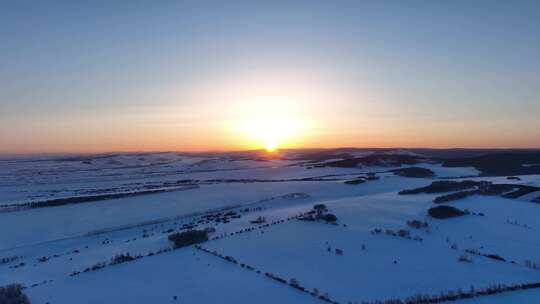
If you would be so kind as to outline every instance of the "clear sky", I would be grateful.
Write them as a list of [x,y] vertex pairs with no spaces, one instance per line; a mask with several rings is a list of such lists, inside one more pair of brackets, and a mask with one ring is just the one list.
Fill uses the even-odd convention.
[[13,1],[0,1],[0,153],[75,152],[166,150],[218,150],[258,148],[276,144],[280,147],[540,147],[540,1],[142,1]]

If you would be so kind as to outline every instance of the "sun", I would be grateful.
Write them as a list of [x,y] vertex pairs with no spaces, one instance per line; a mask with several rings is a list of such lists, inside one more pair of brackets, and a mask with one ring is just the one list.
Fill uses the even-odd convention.
[[253,148],[263,149],[270,153],[274,152],[284,145],[288,144],[290,145],[293,141],[298,129],[298,124],[295,119],[282,115],[268,115],[258,114],[241,120],[236,122],[238,130],[241,130],[242,136],[246,142],[247,145]]
[[250,149],[259,149],[264,150],[269,153],[273,153],[281,149],[295,147],[301,144],[303,137],[306,133],[309,123],[306,116],[295,107],[295,102],[289,99],[277,98],[255,98],[250,102],[238,103],[235,107],[235,113],[228,122],[232,128],[231,131],[240,145]]
[[278,143],[276,141],[272,140],[268,140],[265,145],[265,147],[266,151],[270,153],[275,152],[278,148]]

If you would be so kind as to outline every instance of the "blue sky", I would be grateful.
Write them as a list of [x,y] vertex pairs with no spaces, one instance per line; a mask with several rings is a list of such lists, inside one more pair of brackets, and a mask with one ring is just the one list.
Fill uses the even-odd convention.
[[0,5],[0,152],[63,152],[137,150],[191,150],[252,148],[262,144],[251,140],[231,126],[258,114],[271,113],[269,120],[286,117],[297,125],[295,134],[279,140],[287,147],[365,146],[482,147],[540,147],[540,1],[531,1],[3,1]]

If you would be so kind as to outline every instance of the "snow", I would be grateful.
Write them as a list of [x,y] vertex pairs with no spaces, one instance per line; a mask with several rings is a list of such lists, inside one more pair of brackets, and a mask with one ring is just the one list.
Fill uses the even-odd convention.
[[[338,216],[340,224],[346,223],[347,227],[299,221],[268,228],[262,233],[243,234],[233,239],[222,239],[205,246],[231,256],[240,261],[279,275],[285,278],[297,278],[304,287],[315,288],[327,292],[341,302],[373,300],[396,297],[407,297],[419,293],[438,294],[443,291],[461,289],[467,290],[471,285],[479,287],[502,283],[514,283],[535,281],[538,277],[538,271],[499,262],[483,257],[473,257],[473,264],[458,262],[458,258],[463,252],[449,249],[450,245],[443,241],[448,233],[446,229],[440,228],[429,234],[419,231],[411,232],[425,238],[423,242],[386,236],[372,235],[368,232],[375,227],[399,229],[405,227],[406,219],[424,219],[426,204],[412,200],[404,201],[395,200],[394,194],[385,194],[326,202],[330,210]],[[468,233],[469,226],[462,223],[469,222],[482,223],[483,218],[470,217],[450,220],[444,228],[450,226],[463,234]],[[343,257],[327,251],[328,245],[334,250],[338,248],[344,251]],[[494,249],[511,245],[501,238]],[[529,236],[513,237],[523,243]],[[537,242],[532,250],[539,253]],[[431,221],[432,225],[441,226],[437,221]],[[368,247],[365,251],[361,249],[362,243]]]
[[[85,192],[102,191],[117,193],[123,189],[138,191],[148,184],[161,184],[182,179],[200,179],[195,188],[85,203],[0,213],[0,257],[19,256],[18,261],[0,265],[0,285],[19,282],[28,286],[25,291],[34,303],[322,303],[319,299],[190,246],[152,256],[145,256],[173,246],[167,237],[171,230],[178,231],[183,225],[198,221],[202,214],[225,208],[242,216],[227,223],[202,223],[198,228],[213,227],[217,230],[203,247],[231,256],[264,272],[270,272],[287,280],[295,277],[305,288],[315,288],[341,303],[407,297],[419,293],[435,294],[460,288],[467,291],[471,285],[480,288],[495,284],[531,283],[540,281],[540,271],[525,267],[524,260],[540,263],[539,206],[522,199],[509,199],[487,196],[472,196],[449,204],[478,214],[443,220],[428,218],[427,213],[436,194],[398,195],[400,190],[429,185],[434,179],[400,177],[388,172],[391,168],[307,168],[292,161],[260,161],[238,154],[196,154],[158,153],[87,156],[88,160],[42,157],[38,159],[14,158],[0,160],[0,205],[45,198],[68,197]],[[537,303],[540,299],[540,291],[528,290],[472,299],[462,303]],[[290,218],[310,210],[316,203],[324,203],[338,218],[338,225],[295,220]],[[474,168],[446,168],[437,163],[415,165],[433,170],[438,178],[455,178],[479,175]],[[101,262],[108,262],[115,254],[128,253],[146,257],[74,276],[69,275]],[[465,178],[539,186],[540,176],[520,176],[520,182],[502,177],[475,177]],[[375,228],[398,230],[405,229],[422,241],[369,232]],[[469,254],[473,263],[458,262],[467,249],[503,256],[508,262],[497,261],[483,256]],[[356,185],[348,185],[343,183],[366,172],[376,172],[380,179]],[[249,222],[262,215],[267,223],[282,222],[239,234],[231,234],[257,225]],[[405,222],[414,219],[428,221],[429,229],[412,229]],[[335,249],[343,250],[344,255],[336,255]],[[40,257],[49,257],[46,262],[38,262]],[[21,262],[26,264],[21,267],[13,267]]]
[[[190,248],[180,250],[141,260],[134,263],[118,265],[112,268],[82,275],[74,278],[69,277],[50,284],[36,287],[28,290],[29,297],[36,303],[173,303],[223,303],[224,299],[228,303],[319,303],[316,299],[295,290],[281,286],[277,283],[249,271],[202,253]],[[178,296],[178,300],[173,300],[174,296]]]

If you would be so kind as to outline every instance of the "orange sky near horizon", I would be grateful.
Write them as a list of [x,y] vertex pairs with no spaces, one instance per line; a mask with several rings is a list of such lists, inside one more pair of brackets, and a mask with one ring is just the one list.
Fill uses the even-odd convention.
[[[207,123],[187,123],[165,122],[157,124],[130,121],[120,116],[112,121],[101,119],[98,125],[86,123],[82,129],[79,122],[60,121],[52,128],[55,132],[51,135],[51,125],[41,129],[39,121],[25,133],[19,133],[11,138],[2,138],[3,143],[0,153],[85,153],[147,151],[232,151],[258,149],[265,149],[268,139],[268,132],[252,124],[251,120],[219,120]],[[432,122],[426,122],[422,125],[400,120],[391,125],[385,122],[365,120],[361,123],[353,121],[307,118],[298,118],[297,124],[290,130],[286,128],[276,139],[278,148],[330,148],[347,147],[370,148],[397,148],[401,147],[420,148],[539,148],[540,137],[536,131],[516,135],[515,124],[509,124],[506,128],[499,125],[494,133],[492,124],[463,125],[459,123],[451,124]],[[276,125],[268,128],[276,127],[282,122],[276,117]],[[525,123],[521,128],[532,128]]]
[[0,2],[2,51],[0,59],[0,154],[10,153],[144,151],[190,151],[263,149],[269,146],[285,148],[383,147],[456,148],[540,148],[540,1],[490,2],[415,1],[404,3],[396,1],[171,1],[166,3],[109,1],[105,3],[27,2]]

